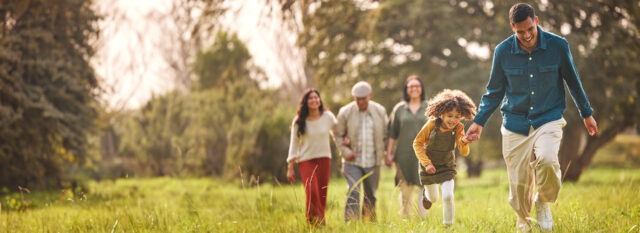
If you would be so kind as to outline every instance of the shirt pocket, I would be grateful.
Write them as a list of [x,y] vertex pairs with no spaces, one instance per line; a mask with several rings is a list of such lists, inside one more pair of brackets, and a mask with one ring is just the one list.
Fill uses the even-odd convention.
[[517,94],[528,93],[529,87],[529,81],[524,71],[524,69],[520,68],[504,68],[504,72],[508,82],[508,87],[511,91],[513,94]]
[[539,68],[539,72],[543,73],[544,72],[557,72],[558,68],[558,65],[548,65],[546,66],[542,66]]
[[540,88],[542,88],[542,90],[548,90],[557,87],[559,82],[559,76],[558,65],[556,64],[557,65],[552,65],[540,66],[538,70],[539,72]]

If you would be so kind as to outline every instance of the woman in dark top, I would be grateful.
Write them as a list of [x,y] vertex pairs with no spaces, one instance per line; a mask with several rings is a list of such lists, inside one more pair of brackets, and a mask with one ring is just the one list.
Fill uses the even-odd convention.
[[390,115],[390,120],[388,134],[387,158],[385,163],[390,167],[395,161],[396,167],[396,185],[400,188],[402,208],[399,212],[404,218],[411,215],[414,210],[418,209],[419,214],[424,217],[426,215],[426,211],[420,203],[421,195],[414,198],[414,193],[419,194],[419,190],[420,184],[418,168],[418,161],[412,147],[413,141],[420,130],[427,120],[427,117],[423,114],[426,110],[427,104],[425,100],[424,87],[422,81],[415,75],[407,78],[404,84],[403,95],[404,100],[395,105]]

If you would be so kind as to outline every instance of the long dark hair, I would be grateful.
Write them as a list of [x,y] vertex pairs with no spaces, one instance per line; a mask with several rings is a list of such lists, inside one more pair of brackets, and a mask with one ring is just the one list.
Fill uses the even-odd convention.
[[408,92],[408,85],[411,80],[417,80],[420,84],[421,90],[421,94],[420,98],[422,102],[423,101],[426,99],[425,95],[425,91],[423,83],[418,76],[414,75],[410,75],[405,81],[404,84],[403,99],[407,102],[411,101],[410,100],[410,97],[407,92]]
[[296,118],[295,123],[298,127],[298,136],[300,136],[304,134],[306,130],[306,120],[309,115],[309,110],[307,102],[311,93],[316,93],[320,99],[320,104],[319,109],[320,113],[324,113],[324,105],[320,96],[320,94],[318,90],[314,88],[308,88],[304,93],[300,100]]

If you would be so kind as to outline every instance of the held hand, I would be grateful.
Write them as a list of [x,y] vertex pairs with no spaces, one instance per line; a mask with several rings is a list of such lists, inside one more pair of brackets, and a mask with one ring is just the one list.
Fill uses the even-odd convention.
[[594,136],[597,134],[598,130],[598,128],[597,123],[593,117],[594,116],[590,116],[590,117],[583,119],[584,124],[590,136]]
[[348,137],[344,137],[342,142],[343,146],[349,147],[350,145],[350,139]]
[[463,135],[463,137],[461,139],[462,143],[469,144],[472,142],[472,141],[467,138],[467,135]]
[[393,157],[389,154],[386,158],[385,163],[389,168],[391,168],[393,164]]
[[294,167],[288,167],[287,172],[287,178],[290,183],[294,183],[295,181],[295,172],[293,168]]
[[434,174],[436,171],[435,166],[434,168],[433,164],[431,164],[426,167],[425,168],[425,172],[428,174]]
[[351,151],[350,153],[345,156],[345,159],[348,161],[354,161],[357,155],[354,151]]
[[483,126],[480,125],[474,122],[469,128],[464,136],[466,141],[471,142],[478,140],[480,137],[482,132]]

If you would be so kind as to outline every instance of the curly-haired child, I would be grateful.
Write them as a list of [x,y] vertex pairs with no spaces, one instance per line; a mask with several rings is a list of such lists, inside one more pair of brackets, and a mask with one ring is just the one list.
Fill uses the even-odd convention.
[[457,144],[459,152],[464,156],[469,155],[469,143],[464,134],[464,126],[461,122],[462,119],[473,119],[476,113],[476,107],[473,101],[463,92],[459,90],[455,90],[445,89],[429,101],[425,114],[429,119],[417,135],[413,143],[413,147],[420,164],[420,182],[424,186],[422,203],[425,209],[430,209],[433,202],[437,201],[438,197],[438,186],[441,185],[443,205],[443,222],[447,227],[454,223],[454,179],[456,175],[456,166],[454,150]]

